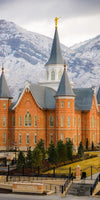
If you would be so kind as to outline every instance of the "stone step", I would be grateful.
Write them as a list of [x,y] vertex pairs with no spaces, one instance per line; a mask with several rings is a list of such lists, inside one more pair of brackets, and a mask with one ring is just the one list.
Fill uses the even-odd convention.
[[81,183],[83,184],[79,183],[81,184],[72,183],[72,184],[67,193],[68,195],[72,195],[83,196],[89,196],[90,194],[90,185],[89,184],[85,184]]

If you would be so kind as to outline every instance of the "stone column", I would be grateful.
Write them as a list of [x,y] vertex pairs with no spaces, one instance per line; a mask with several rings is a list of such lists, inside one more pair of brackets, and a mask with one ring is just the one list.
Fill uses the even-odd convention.
[[78,182],[81,178],[81,167],[78,165],[77,164],[76,171],[76,179]]

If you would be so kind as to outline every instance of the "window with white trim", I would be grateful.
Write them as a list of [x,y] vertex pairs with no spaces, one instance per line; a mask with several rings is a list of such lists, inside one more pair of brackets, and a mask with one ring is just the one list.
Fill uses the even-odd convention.
[[34,116],[34,127],[37,127],[37,116]]
[[54,125],[54,120],[53,116],[50,116],[50,127],[53,127]]
[[7,143],[6,142],[6,133],[3,133],[3,144]]
[[15,115],[13,118],[13,126],[15,126]]
[[62,100],[61,102],[61,108],[65,107],[64,106],[64,102]]
[[31,126],[31,115],[28,111],[25,116],[25,126]]
[[61,127],[64,127],[64,116],[61,116]]
[[19,144],[21,144],[21,132],[19,135]]
[[29,134],[27,132],[26,139],[26,144],[29,144]]
[[60,80],[62,76],[62,71],[59,71],[58,74],[58,79]]
[[61,135],[61,140],[64,141],[64,136],[62,132]]
[[22,118],[23,117],[19,116],[19,124],[20,128],[22,124]]
[[7,126],[6,125],[6,117],[4,115],[3,120],[3,127]]
[[70,127],[70,116],[68,116],[67,121],[67,126]]
[[80,127],[80,117],[78,117],[78,127]]
[[4,101],[3,106],[3,108],[6,109],[6,103]]
[[37,144],[37,133],[35,133],[34,136],[34,144]]
[[55,80],[55,72],[53,70],[51,73],[51,80]]
[[53,141],[53,134],[50,134],[50,143],[54,142]]
[[68,101],[68,108],[70,108],[70,101]]

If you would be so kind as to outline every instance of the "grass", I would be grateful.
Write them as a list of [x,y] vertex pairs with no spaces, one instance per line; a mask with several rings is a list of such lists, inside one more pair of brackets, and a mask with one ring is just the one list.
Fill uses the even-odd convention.
[[[76,170],[75,170],[78,164],[81,168],[81,170],[86,172],[86,176],[89,177],[87,176],[91,176],[91,165],[92,167],[92,174],[94,174],[98,172],[100,172],[100,157],[98,156],[99,157],[92,158],[85,160],[77,162],[67,165],[65,165],[61,167],[55,169],[55,173],[58,174],[64,174],[68,175],[69,171],[69,167],[71,167],[71,172],[73,172],[74,177],[75,175]],[[46,173],[52,174],[53,172],[53,170],[50,170],[47,172]]]

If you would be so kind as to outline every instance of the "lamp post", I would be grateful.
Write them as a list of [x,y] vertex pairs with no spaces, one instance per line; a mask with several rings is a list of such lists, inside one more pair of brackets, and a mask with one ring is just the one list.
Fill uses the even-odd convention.
[[17,146],[17,142],[15,142],[15,164],[16,162],[16,154]]

